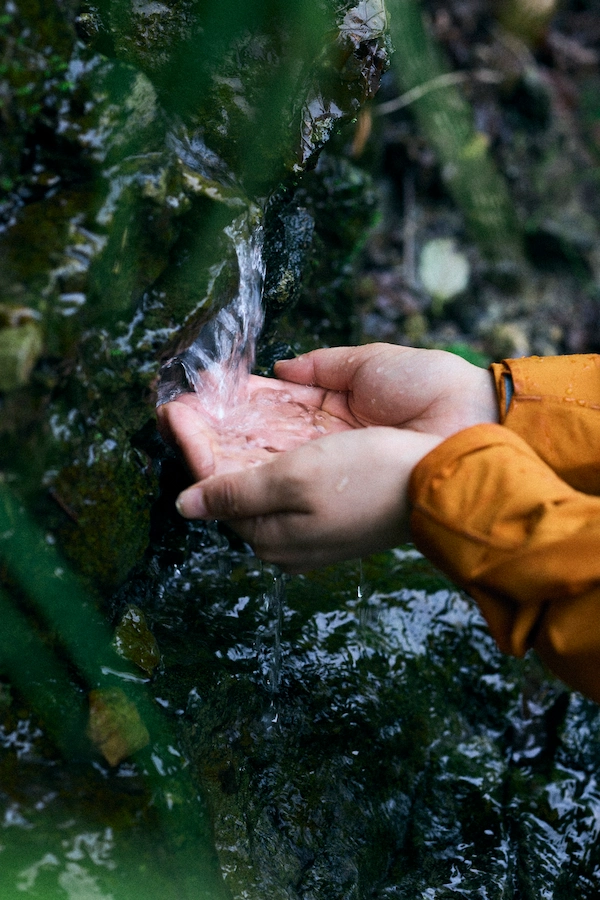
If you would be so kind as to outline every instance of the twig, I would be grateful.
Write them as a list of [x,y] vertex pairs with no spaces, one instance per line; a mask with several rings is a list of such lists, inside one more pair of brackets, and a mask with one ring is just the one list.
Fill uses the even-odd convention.
[[471,72],[460,71],[456,72],[443,73],[407,91],[398,97],[375,106],[374,113],[379,116],[389,114],[399,110],[417,101],[430,92],[438,89],[461,83],[472,77],[485,83],[498,83],[502,81],[503,75],[495,70],[482,69]]
[[415,178],[413,170],[408,170],[404,179],[404,221],[403,234],[404,256],[403,261],[405,278],[410,287],[414,288],[417,282],[416,247],[416,233],[417,229],[416,214],[416,199]]

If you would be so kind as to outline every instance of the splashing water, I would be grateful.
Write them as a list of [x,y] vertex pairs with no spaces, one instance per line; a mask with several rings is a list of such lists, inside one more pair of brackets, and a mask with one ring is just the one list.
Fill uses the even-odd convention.
[[260,388],[250,382],[256,344],[264,319],[262,302],[265,268],[262,254],[263,240],[263,225],[253,225],[249,215],[245,213],[225,231],[235,245],[239,271],[239,285],[235,299],[204,325],[195,341],[182,353],[169,361],[163,369],[158,390],[158,406],[175,400],[182,394],[195,392],[198,399],[193,411],[208,427],[204,438],[218,446],[219,472],[233,471],[267,461],[273,453],[289,450],[329,433],[348,429],[346,423],[318,407],[298,400],[279,382],[264,383]]
[[225,231],[235,246],[239,270],[239,287],[236,297],[202,328],[199,335],[187,350],[167,363],[163,370],[158,389],[158,405],[174,400],[182,393],[193,390],[202,395],[204,408],[209,415],[221,422],[243,398],[248,378],[254,362],[256,342],[264,320],[262,301],[265,267],[262,254],[263,240],[263,225],[252,226],[245,215],[235,220]]

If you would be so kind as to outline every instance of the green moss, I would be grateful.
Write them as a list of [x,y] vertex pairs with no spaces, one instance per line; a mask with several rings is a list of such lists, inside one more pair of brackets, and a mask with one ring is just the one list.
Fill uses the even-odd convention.
[[106,589],[120,584],[144,553],[149,539],[150,511],[156,485],[150,473],[143,471],[132,453],[122,456],[122,449],[112,440],[99,445],[90,446],[90,460],[69,465],[60,472],[53,486],[53,495],[66,514],[60,535],[62,547],[77,569],[97,586]]
[[33,129],[42,110],[47,119],[53,117],[65,80],[65,69],[75,41],[74,20],[74,9],[65,4],[50,3],[43,6],[36,0],[26,0],[17,4],[11,4],[0,21],[0,122],[4,127],[0,145],[0,170],[7,181],[20,177],[20,157],[27,136]]

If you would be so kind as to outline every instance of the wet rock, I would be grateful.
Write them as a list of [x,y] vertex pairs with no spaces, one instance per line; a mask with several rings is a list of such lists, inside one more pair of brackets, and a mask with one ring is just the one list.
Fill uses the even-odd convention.
[[[76,54],[68,66],[69,81],[58,108],[55,135],[36,148],[36,167],[46,178],[37,186],[35,203],[25,203],[12,224],[0,237],[0,283],[4,297],[26,300],[41,313],[49,353],[71,353],[85,326],[104,324],[117,331],[119,318],[130,318],[137,295],[162,272],[174,237],[173,220],[186,206],[174,155],[155,148],[163,146],[164,128],[154,90],[146,78],[128,67],[98,58],[82,59]],[[76,177],[69,169],[71,165],[56,158],[66,153],[79,158],[80,169]]]
[[[21,154],[25,151],[27,138],[38,122],[55,122],[56,109],[69,86],[66,74],[67,64],[75,39],[74,21],[75,11],[70,3],[51,3],[41,16],[37,0],[26,0],[16,3],[9,0],[3,5],[0,26],[1,67],[0,72],[0,122],[3,126],[0,144],[0,183],[3,193],[13,188],[21,170]],[[4,200],[0,205],[0,209],[9,205]]]
[[[329,138],[337,123],[347,115],[356,115],[364,102],[374,96],[379,87],[381,78],[388,65],[387,26],[387,16],[384,0],[362,0],[346,10],[340,24],[338,37],[322,64],[322,70],[317,69],[302,112],[301,143],[296,169],[302,169]],[[319,83],[324,81],[323,72],[332,68],[339,69],[340,84],[333,94],[324,91]]]
[[66,515],[60,529],[61,543],[64,551],[81,572],[96,586],[104,589],[112,588],[121,583],[129,571],[141,557],[147,546],[150,524],[150,507],[154,497],[152,475],[145,470],[143,462],[134,451],[126,452],[127,443],[116,431],[115,436],[90,444],[86,449],[86,458],[74,462],[62,469],[52,481],[51,490],[53,498]]
[[266,216],[266,226],[269,237],[267,248],[267,274],[265,283],[264,296],[271,316],[294,305],[299,298],[303,279],[310,265],[309,255],[313,247],[315,224],[314,218],[307,209],[299,205],[298,200],[294,199],[286,205],[273,203]]
[[[95,600],[132,602],[115,638],[128,660],[160,678],[155,632],[162,642],[161,620],[142,607],[156,585],[149,547],[166,547],[178,559],[196,545],[174,520],[172,501],[155,508],[160,467],[169,468],[153,429],[154,386],[162,359],[186,345],[237,291],[239,264],[227,229],[242,214],[256,224],[263,216],[270,270],[267,296],[275,317],[299,302],[312,303],[341,330],[347,325],[352,257],[374,213],[375,197],[369,178],[335,154],[318,165],[318,154],[340,124],[354,118],[362,102],[374,94],[387,59],[383,3],[314,3],[314,15],[325,27],[313,30],[286,3],[272,4],[255,22],[248,4],[224,3],[213,21],[205,5],[183,0],[168,5],[117,0],[76,8],[57,0],[41,16],[38,4],[25,0],[18,8],[8,1],[7,71],[2,70],[2,186],[6,194],[0,205],[0,360],[5,330],[18,345],[18,363],[0,401],[0,468],[20,498],[35,507],[49,544],[57,542],[64,570],[72,565]],[[263,871],[274,886],[279,873],[298,883],[309,857],[278,841],[278,829],[269,810],[252,800],[256,786],[237,751],[222,753],[222,733],[217,728],[193,766],[214,793],[214,808],[223,814],[228,797],[232,815],[220,817],[220,850],[226,862],[227,820],[245,848],[230,857],[242,873],[241,855],[248,850],[247,870],[260,887]],[[137,712],[119,690],[91,692],[89,735],[111,767],[146,744],[149,735]],[[208,684],[214,671],[213,651],[203,638],[180,648],[168,641],[167,660],[185,669],[190,659],[207,663],[194,671]],[[247,806],[266,842],[257,862],[240,809],[238,788],[247,788]],[[234,704],[245,694],[261,722],[262,702],[255,703],[256,684],[233,678],[223,688]],[[347,851],[335,884],[350,884],[356,865]],[[326,824],[315,817],[319,846],[325,841]],[[209,717],[193,722],[197,733],[210,731]],[[342,850],[348,830],[337,829],[335,848]],[[301,829],[300,814],[292,813],[290,833]],[[127,580],[133,570],[140,592],[135,597]],[[164,803],[184,806],[177,795],[166,793]],[[262,734],[251,722],[242,739]],[[186,759],[172,752],[176,764],[192,770]],[[186,627],[174,626],[175,641],[185,637]],[[212,560],[207,544],[197,552]],[[153,461],[140,447],[153,446]],[[256,760],[269,761],[262,748]]]
[[107,60],[99,55],[80,54],[73,57],[67,70],[71,86],[66,101],[60,109],[59,133],[67,139],[78,143],[95,162],[110,165],[137,153],[159,149],[164,131],[163,113],[159,106],[155,89],[144,74],[118,61]]
[[[594,880],[587,882],[595,857],[595,831],[586,824],[600,803],[593,781],[599,712],[593,704],[573,698],[531,657],[517,661],[500,655],[474,605],[437,575],[412,547],[363,563],[362,572],[350,564],[286,583],[279,634],[274,620],[272,577],[241,552],[226,550],[202,528],[194,535],[200,549],[175,566],[156,568],[162,589],[148,602],[155,628],[168,647],[155,690],[185,711],[181,732],[186,754],[193,760],[210,804],[217,851],[229,887],[235,898],[331,896],[416,896],[454,891],[485,893],[491,898],[539,895],[544,881],[558,890],[568,874],[586,900],[592,900]],[[585,847],[585,860],[564,851],[565,843]],[[222,577],[225,552],[232,576]]]
[[[356,214],[367,193],[350,170],[336,174],[337,187],[327,186],[328,205],[311,197],[327,182],[321,178],[302,188],[302,171],[314,162],[333,125],[353,116],[363,100],[374,93],[386,61],[385,12],[380,2],[315,5],[315,19],[328,27],[313,30],[284,6],[256,22],[237,4],[232,4],[230,21],[217,22],[191,2],[162,5],[114,0],[101,6],[52,4],[40,25],[36,3],[8,4],[2,26],[6,37],[0,114],[8,128],[0,143],[7,194],[0,208],[0,288],[3,304],[31,309],[32,323],[3,336],[16,361],[3,388],[21,391],[2,427],[16,445],[35,444],[36,478],[45,465],[63,508],[75,513],[60,527],[73,551],[72,523],[99,506],[83,460],[107,439],[117,443],[111,460],[133,474],[132,496],[138,496],[137,468],[130,469],[131,439],[151,416],[152,388],[161,362],[191,341],[209,318],[232,298],[238,282],[237,256],[225,230],[242,211],[259,216],[255,199],[278,193],[266,240],[271,240],[268,300],[276,314],[298,301],[309,282],[316,234],[324,274],[338,224],[354,221],[335,262],[330,256],[330,286],[347,279],[347,260],[366,218]],[[128,533],[147,536],[147,508],[155,488],[141,466],[147,504],[131,505],[143,518]],[[336,203],[342,204],[346,184],[354,210],[334,221]],[[327,126],[315,116],[313,99],[317,94],[329,108]],[[277,80],[282,89],[273,107],[271,88]],[[280,189],[280,179],[293,171],[295,181]],[[135,539],[130,561],[137,559],[142,542]],[[48,429],[46,415],[57,424]]]
[[[211,41],[210,29],[216,26],[193,4],[135,4],[118,1],[80,10],[76,24],[88,45],[75,44],[74,10],[53,8],[42,30],[31,28],[36,6],[6,7],[7,63],[2,113],[25,154],[18,182],[4,204],[6,227],[0,235],[0,289],[9,302],[25,304],[40,313],[45,354],[75,359],[83,330],[101,327],[119,340],[139,309],[134,343],[142,347],[143,365],[151,366],[176,330],[185,325],[180,341],[229,298],[236,265],[225,240],[213,251],[215,237],[248,202],[243,181],[270,191],[287,169],[311,165],[332,128],[309,118],[316,89],[324,100],[338,94],[332,124],[354,114],[361,102],[375,91],[386,61],[385,12],[381,2],[332,4],[322,13],[331,28],[331,35],[304,27],[305,37],[296,42],[298,23],[290,21],[287,9],[249,29],[246,14],[238,10],[218,41]],[[296,300],[310,241],[310,224],[300,202],[282,212],[283,243],[277,246],[289,260],[274,277],[277,308]],[[267,96],[276,72],[285,88],[277,113],[268,110]],[[189,80],[184,57],[198,66],[199,80]],[[312,147],[298,157],[301,132]],[[44,91],[44,104],[22,100],[31,93],[33,101]],[[253,161],[259,152],[264,163],[259,173]],[[212,270],[215,262],[221,267],[217,279]],[[35,135],[26,150],[26,134]],[[3,144],[11,160],[15,150]],[[184,78],[188,90],[177,91]]]
[[200,127],[208,144],[244,181],[265,193],[288,170],[302,172],[324,145],[340,121],[355,116],[362,103],[376,92],[389,56],[386,35],[387,19],[383,0],[305,5],[300,16],[282,2],[276,2],[265,16],[260,9],[245,9],[234,3],[226,3],[218,18],[186,0],[171,5],[114,0],[99,12],[90,7],[86,15],[95,18],[95,27],[88,30],[92,46],[106,46],[106,38],[110,33],[117,57],[146,73],[156,86],[165,107]]
[[[187,533],[187,552],[174,559],[173,545],[162,544],[130,585],[163,647],[163,666],[154,673],[152,691],[175,727],[166,752],[152,763],[194,773],[229,894],[247,900],[304,900],[308,897],[378,896],[382,898],[484,894],[492,900],[574,892],[584,900],[597,897],[600,710],[549,677],[532,654],[519,661],[500,654],[474,604],[442,578],[412,547],[294,579],[277,588],[277,577],[241,550],[226,549],[223,537],[207,526],[193,525]],[[40,860],[34,835],[47,845],[113,828],[113,845],[103,858],[116,864],[95,869],[98,887],[121,899],[124,875],[141,882],[155,855],[160,873],[165,867],[163,836],[157,824],[157,792],[173,784],[163,776],[145,793],[136,765],[100,777],[106,790],[95,793],[76,766],[49,765],[39,752],[42,736],[26,721],[17,729],[1,732],[3,786],[15,784],[7,764],[28,746],[37,752],[19,770],[18,798],[11,806],[13,827],[6,831],[7,856],[22,837],[19,868],[3,867],[1,883],[12,885],[28,860]],[[94,736],[111,766],[142,741],[137,716],[116,690],[93,694]],[[168,876],[179,893],[203,867],[189,859]],[[189,840],[197,857],[206,845],[189,834],[184,813],[177,815],[176,846]],[[171,789],[165,799],[174,810],[185,810],[181,793]]]
[[[352,280],[353,263],[370,227],[374,222],[377,206],[377,197],[373,183],[369,175],[344,158],[325,151],[313,171],[306,173],[294,197],[294,201],[301,211],[302,231],[296,233],[293,260],[299,264],[295,269],[276,263],[273,269],[270,264],[272,252],[267,244],[267,263],[266,296],[269,300],[267,311],[267,322],[289,307],[282,304],[283,296],[273,295],[272,271],[283,274],[285,288],[301,307],[300,313],[309,316],[314,328],[323,335],[323,341],[330,343],[347,343],[352,340],[353,318],[347,314],[355,302]],[[311,244],[304,243],[304,239],[309,237],[309,215],[315,224]],[[298,247],[298,236],[305,245]]]

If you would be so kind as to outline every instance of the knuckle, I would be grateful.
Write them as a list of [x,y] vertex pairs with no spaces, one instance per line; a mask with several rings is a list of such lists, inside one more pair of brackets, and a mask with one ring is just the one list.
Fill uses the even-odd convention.
[[294,476],[287,479],[285,484],[282,484],[280,490],[280,497],[281,501],[286,503],[290,508],[297,508],[302,501],[303,497],[303,479],[298,476]]
[[216,483],[209,487],[205,488],[205,495],[207,508],[209,512],[217,518],[236,518],[239,514],[239,503],[235,483],[231,478],[223,476]]
[[285,517],[275,516],[257,517],[253,524],[252,535],[249,541],[257,557],[267,563],[277,565],[284,569],[290,557],[290,545],[294,543],[290,541],[288,522]]
[[258,557],[266,562],[275,562],[278,553],[279,535],[269,519],[257,519],[253,524],[252,534],[249,542],[253,548],[255,553]]
[[313,459],[307,459],[298,467],[298,471],[290,475],[280,487],[280,501],[283,507],[291,511],[305,511],[312,506],[312,487],[315,482],[319,460]]

